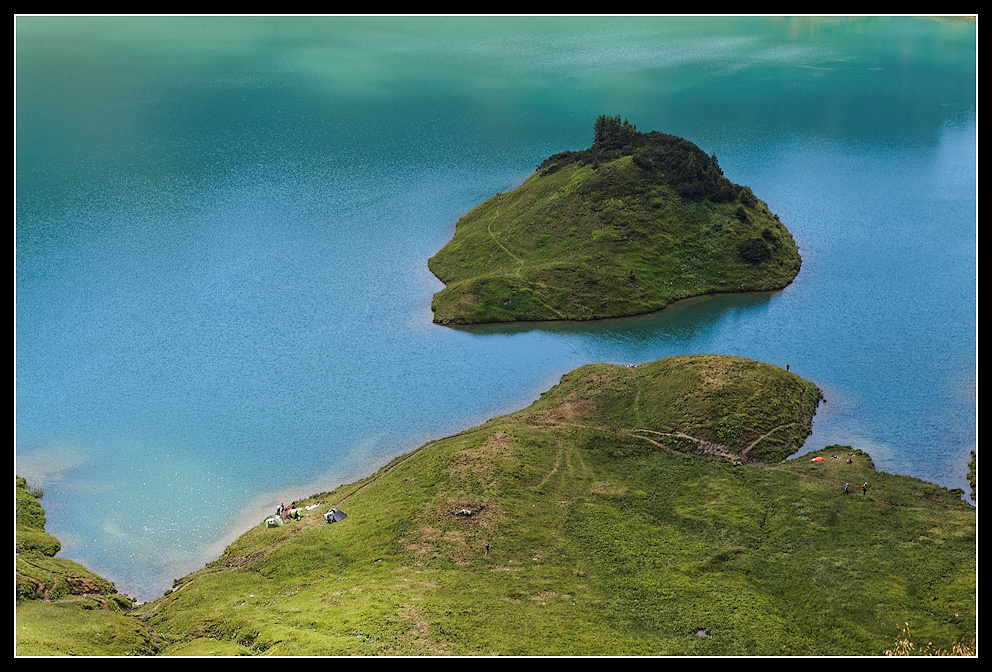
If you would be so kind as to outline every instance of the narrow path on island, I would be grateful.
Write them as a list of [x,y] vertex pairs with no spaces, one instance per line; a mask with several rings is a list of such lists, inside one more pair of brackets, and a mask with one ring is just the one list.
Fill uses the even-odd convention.
[[[487,231],[494,242],[508,255],[518,264],[515,275],[519,278],[522,274],[521,271],[525,261],[509,250],[499,239],[492,229],[492,225],[497,219],[499,215],[499,201],[496,208],[496,210],[487,226]],[[568,318],[558,310],[552,306],[548,304],[542,292],[539,291],[542,303],[547,309],[556,315],[562,320],[567,320]]]
[[492,225],[496,220],[499,214],[499,204],[497,204],[496,210],[487,226],[487,230],[492,239],[498,246],[518,263],[522,267],[524,263],[523,260],[509,250],[498,238],[494,233],[492,229]]

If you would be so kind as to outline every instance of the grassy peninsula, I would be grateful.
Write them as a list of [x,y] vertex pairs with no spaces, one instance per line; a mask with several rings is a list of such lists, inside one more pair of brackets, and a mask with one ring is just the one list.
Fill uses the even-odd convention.
[[[882,655],[887,651],[909,652],[903,634],[935,651],[973,651],[976,628],[976,514],[957,491],[875,470],[869,455],[851,446],[833,446],[798,459],[779,462],[803,445],[822,395],[815,385],[777,367],[730,356],[681,356],[634,367],[592,364],[568,374],[529,407],[435,442],[399,458],[366,479],[301,501],[321,506],[282,527],[254,526],[204,569],[182,578],[164,598],[137,607],[129,618],[155,637],[156,653],[167,655]],[[320,515],[336,504],[350,516],[330,525]],[[18,648],[30,633],[21,629],[23,602],[18,608]]]
[[715,156],[708,156],[690,141],[658,132],[643,133],[621,118],[601,116],[595,123],[593,146],[580,152],[567,151],[548,157],[520,187],[506,194],[496,194],[458,221],[453,239],[429,261],[429,268],[446,286],[433,300],[434,321],[443,325],[538,320],[584,320],[656,312],[676,300],[710,293],[775,290],[790,284],[800,269],[801,259],[789,231],[749,187],[736,185],[724,176]]

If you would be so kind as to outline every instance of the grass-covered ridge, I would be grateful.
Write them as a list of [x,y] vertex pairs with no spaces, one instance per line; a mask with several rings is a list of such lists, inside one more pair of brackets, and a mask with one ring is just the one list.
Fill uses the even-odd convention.
[[[137,616],[164,641],[164,652],[287,655],[476,655],[480,654],[779,655],[884,654],[908,622],[915,638],[942,650],[975,638],[975,511],[955,492],[922,481],[875,471],[868,454],[848,446],[828,446],[823,462],[776,460],[802,445],[821,394],[814,385],[776,367],[738,358],[699,356],[667,359],[634,368],[593,364],[569,374],[530,407],[427,445],[361,481],[301,502],[322,504],[303,519],[278,528],[254,527],[231,545],[217,561],[178,582],[168,596],[137,608]],[[319,516],[335,504],[350,516],[330,526]],[[857,494],[841,493],[846,481]],[[855,486],[868,480],[867,495]],[[770,461],[759,465],[755,451]]]
[[593,146],[580,152],[564,152],[548,158],[517,190],[492,197],[459,220],[453,240],[428,261],[431,271],[448,286],[433,299],[434,320],[445,325],[528,320],[583,320],[654,312],[679,299],[717,292],[763,291],[783,288],[795,278],[802,261],[789,231],[747,187],[735,185],[724,176],[716,160],[685,139],[657,132],[641,133],[618,118],[601,117],[596,123]]

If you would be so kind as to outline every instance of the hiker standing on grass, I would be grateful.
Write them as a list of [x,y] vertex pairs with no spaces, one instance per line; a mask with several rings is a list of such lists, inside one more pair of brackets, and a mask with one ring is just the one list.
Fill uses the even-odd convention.
[[845,483],[843,487],[843,493],[847,496],[850,492],[848,483]]
[[867,482],[863,482],[862,484],[863,494],[866,495],[866,491],[868,486]]

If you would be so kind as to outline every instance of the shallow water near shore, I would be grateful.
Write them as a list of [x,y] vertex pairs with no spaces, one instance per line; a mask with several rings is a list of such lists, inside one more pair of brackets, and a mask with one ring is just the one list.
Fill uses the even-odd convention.
[[[749,18],[233,18],[19,17],[16,32],[16,471],[46,492],[47,529],[61,539],[64,552],[143,600],[158,597],[178,578],[215,557],[223,540],[288,500],[357,479],[419,445],[528,405],[569,370],[590,362],[636,363],[687,353],[730,354],[778,364],[819,385],[826,395],[805,450],[844,443],[869,451],[878,468],[967,490],[967,462],[977,443],[976,25],[919,18],[799,19]],[[452,237],[456,220],[485,198],[514,188],[550,153],[589,146],[596,116],[621,114],[639,128],[683,135],[713,155],[732,182],[749,185],[786,224],[799,246],[804,266],[791,286],[773,293],[700,297],[647,316],[595,322],[446,328],[431,324],[430,299],[441,287],[425,262]]]

